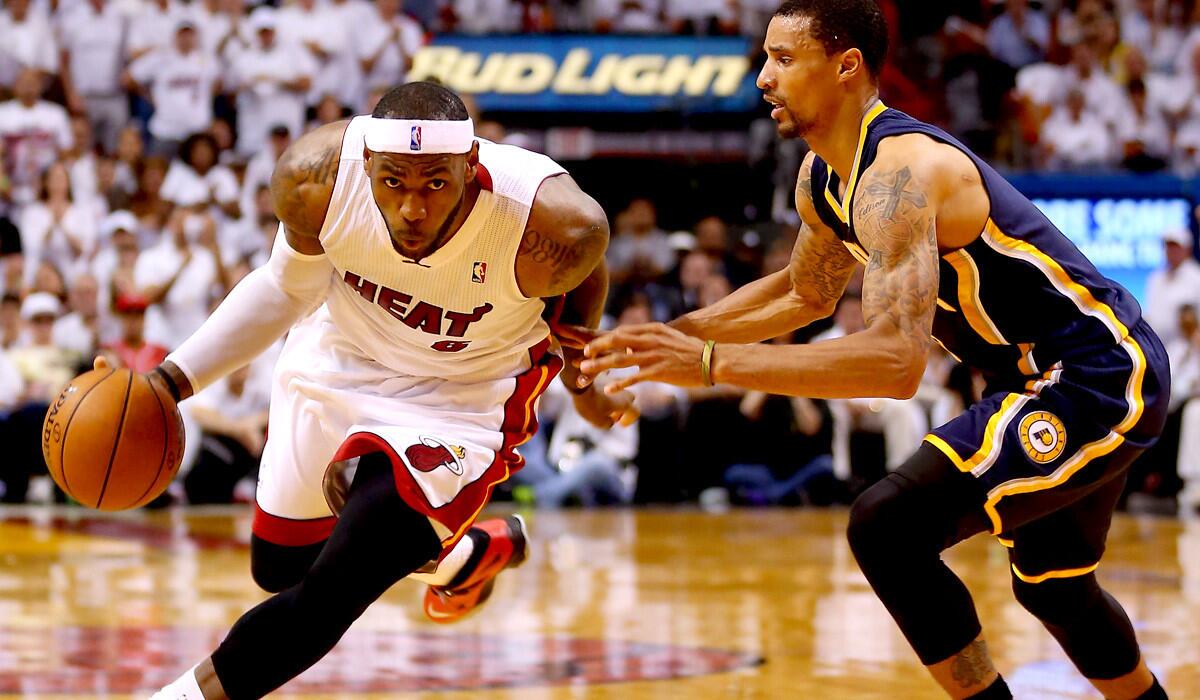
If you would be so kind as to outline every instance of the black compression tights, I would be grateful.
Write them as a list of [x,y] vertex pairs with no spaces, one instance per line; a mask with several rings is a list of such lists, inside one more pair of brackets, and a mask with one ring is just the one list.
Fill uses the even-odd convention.
[[910,460],[859,496],[851,509],[848,539],[863,573],[925,666],[942,661],[965,648],[982,631],[968,590],[941,559],[941,552],[955,543],[987,529],[987,520],[982,508],[983,496],[973,478],[958,471],[937,449],[925,443]]
[[307,669],[330,651],[350,626],[388,588],[438,555],[441,545],[428,519],[409,508],[397,494],[390,463],[383,460],[364,459],[358,470],[346,504],[333,531],[310,570],[295,584],[242,615],[212,656],[214,670],[230,700],[259,699]]

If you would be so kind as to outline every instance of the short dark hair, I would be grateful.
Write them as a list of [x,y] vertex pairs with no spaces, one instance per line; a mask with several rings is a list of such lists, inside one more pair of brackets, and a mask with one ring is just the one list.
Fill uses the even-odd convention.
[[888,50],[888,28],[886,18],[875,0],[788,0],[774,13],[775,17],[809,17],[812,21],[812,32],[815,38],[824,45],[828,54],[855,48],[859,49],[872,75],[877,77],[883,69]]
[[470,115],[462,99],[453,91],[439,84],[425,81],[409,83],[392,88],[381,97],[371,115],[376,118],[393,119],[414,119],[436,121],[462,121],[468,119]]

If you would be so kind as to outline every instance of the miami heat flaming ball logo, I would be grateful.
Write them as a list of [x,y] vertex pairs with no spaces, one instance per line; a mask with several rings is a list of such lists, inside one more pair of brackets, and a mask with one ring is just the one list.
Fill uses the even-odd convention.
[[1020,441],[1028,457],[1037,464],[1044,464],[1052,461],[1061,455],[1066,445],[1066,430],[1061,420],[1049,412],[1037,411],[1025,416],[1019,426]]
[[462,461],[466,455],[465,448],[455,445],[449,445],[436,438],[421,435],[419,444],[409,446],[405,451],[405,457],[412,468],[422,472],[431,472],[441,467],[445,467],[456,475],[461,476],[464,472]]

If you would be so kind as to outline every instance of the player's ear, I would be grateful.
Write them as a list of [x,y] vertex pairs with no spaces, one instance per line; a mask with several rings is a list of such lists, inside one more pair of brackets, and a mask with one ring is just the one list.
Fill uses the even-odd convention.
[[470,150],[466,155],[466,173],[465,182],[470,183],[476,178],[477,172],[477,168],[479,164],[479,141],[474,141]]
[[365,172],[370,176],[371,158],[372,154],[370,150],[364,147],[363,156],[363,167]]
[[864,63],[862,54],[860,50],[855,47],[843,52],[839,68],[839,80],[846,81],[850,79],[855,75],[864,70]]

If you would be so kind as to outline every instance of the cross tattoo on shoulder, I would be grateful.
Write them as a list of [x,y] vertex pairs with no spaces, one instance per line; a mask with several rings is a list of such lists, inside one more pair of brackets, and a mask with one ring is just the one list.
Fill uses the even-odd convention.
[[[912,179],[911,172],[907,166],[900,170],[882,174],[868,185],[864,190],[866,194],[882,198],[884,202],[883,216],[890,219],[895,215],[901,201],[906,201],[917,207],[924,207],[927,203],[924,194],[918,191],[909,190],[908,186]],[[891,183],[886,182],[889,175],[894,176]]]

